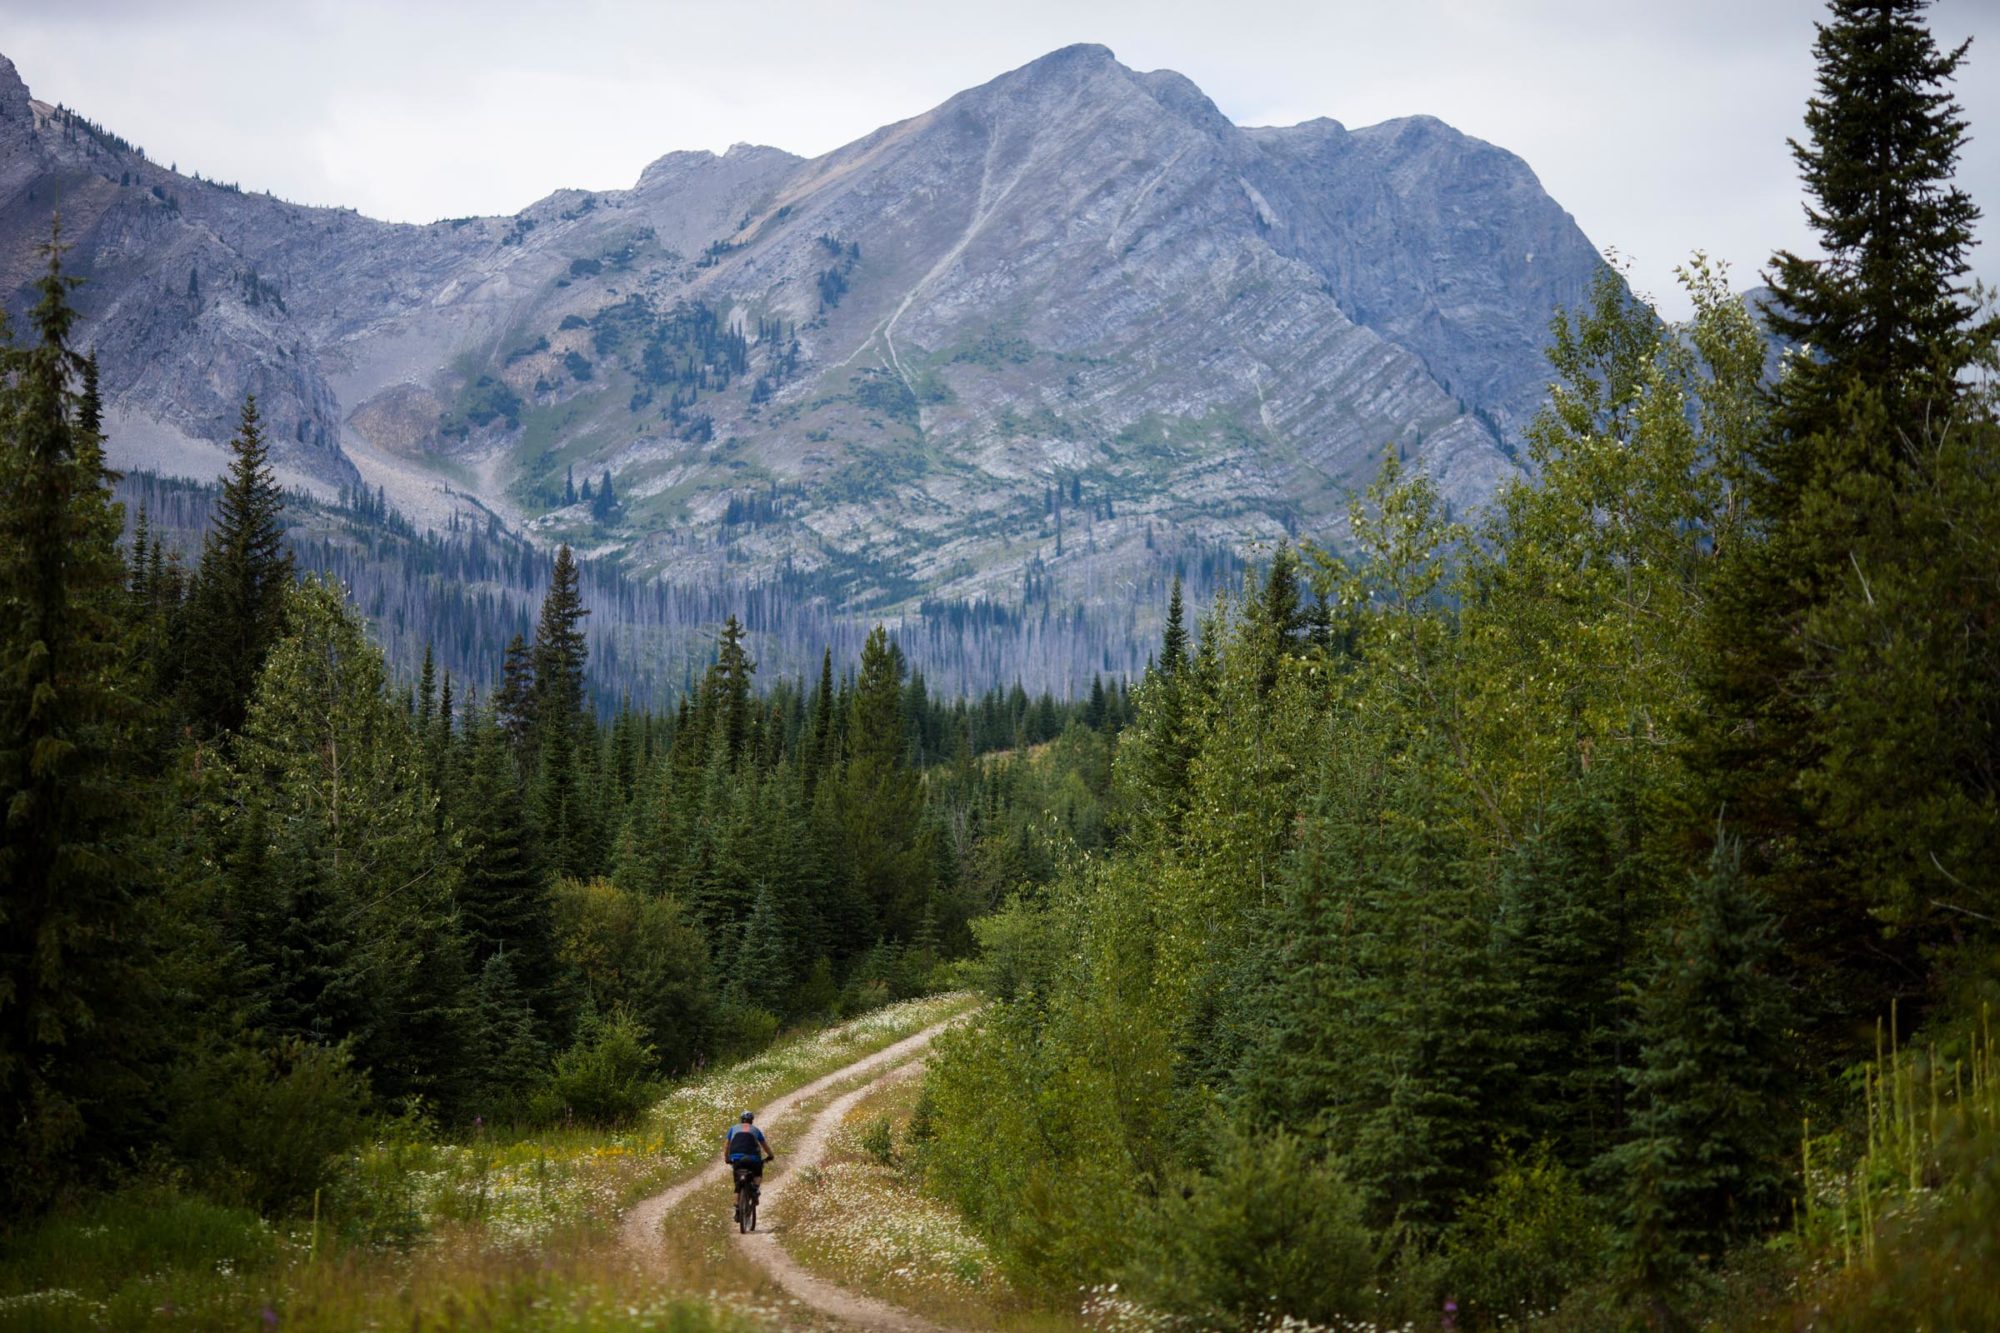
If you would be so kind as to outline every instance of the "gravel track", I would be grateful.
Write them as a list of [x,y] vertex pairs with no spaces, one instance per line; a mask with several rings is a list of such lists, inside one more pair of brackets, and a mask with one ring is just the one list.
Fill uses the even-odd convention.
[[[864,1097],[893,1081],[915,1075],[923,1066],[923,1052],[938,1034],[962,1020],[954,1017],[924,1029],[872,1055],[822,1077],[772,1101],[758,1111],[758,1121],[786,1151],[768,1168],[761,1203],[764,1211],[781,1195],[792,1172],[818,1164],[843,1116]],[[791,1296],[820,1312],[862,1328],[904,1333],[947,1333],[942,1327],[901,1309],[845,1289],[805,1270],[777,1243],[782,1230],[731,1235],[745,1254]],[[627,1215],[620,1232],[622,1243],[640,1255],[660,1259],[660,1228],[667,1214],[700,1191],[710,1191],[715,1226],[734,1228],[726,1165],[719,1159],[684,1180],[640,1202]],[[871,1073],[875,1078],[843,1094],[818,1112],[791,1143],[777,1130],[805,1103],[835,1087]]]

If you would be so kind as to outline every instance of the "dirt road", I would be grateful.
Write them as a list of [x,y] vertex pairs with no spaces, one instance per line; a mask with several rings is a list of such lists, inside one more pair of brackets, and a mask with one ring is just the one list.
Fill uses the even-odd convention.
[[[750,1235],[735,1235],[727,1171],[719,1156],[723,1125],[717,1125],[718,1157],[709,1167],[634,1206],[621,1227],[622,1242],[640,1254],[657,1255],[661,1249],[660,1227],[667,1214],[691,1197],[705,1196],[712,1204],[702,1206],[703,1223],[729,1229],[743,1252],[791,1296],[816,1310],[859,1327],[905,1333],[945,1333],[940,1327],[908,1312],[845,1289],[807,1272],[784,1251],[775,1232],[763,1230]],[[887,1082],[914,1075],[922,1068],[924,1051],[939,1033],[961,1020],[956,1018],[931,1026],[879,1052],[807,1084],[759,1109],[759,1121],[783,1151],[767,1172],[761,1211],[766,1212],[781,1195],[791,1174],[817,1164],[845,1113],[858,1101]],[[835,1099],[801,1126],[798,1108],[830,1090],[872,1074],[873,1078]]]

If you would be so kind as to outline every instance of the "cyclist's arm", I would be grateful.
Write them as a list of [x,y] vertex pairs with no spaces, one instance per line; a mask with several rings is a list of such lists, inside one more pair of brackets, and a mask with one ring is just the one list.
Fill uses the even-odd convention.
[[764,1159],[767,1161],[775,1159],[776,1154],[770,1147],[768,1141],[760,1130],[758,1134],[759,1143],[764,1153]]

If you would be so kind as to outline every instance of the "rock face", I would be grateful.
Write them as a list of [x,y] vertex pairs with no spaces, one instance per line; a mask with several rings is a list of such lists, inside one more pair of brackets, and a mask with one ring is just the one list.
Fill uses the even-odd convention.
[[1422,117],[1351,131],[1327,119],[1283,129],[1235,127],[1183,76],[1127,70],[1103,47],[1068,47],[813,161],[759,146],[665,156],[622,193],[558,192],[513,216],[391,226],[342,210],[305,208],[170,173],[88,122],[36,101],[0,57],[0,282],[18,310],[58,200],[89,342],[98,347],[118,462],[211,476],[245,390],[258,393],[288,479],[324,488],[366,482],[422,520],[468,505],[681,581],[787,578],[853,607],[909,607],[926,598],[1051,607],[1126,624],[1174,568],[1296,534],[1339,544],[1347,503],[1393,449],[1419,462],[1461,510],[1483,503],[1515,470],[1514,447],[1546,384],[1540,350],[1553,309],[1580,300],[1601,261],[1519,158]]

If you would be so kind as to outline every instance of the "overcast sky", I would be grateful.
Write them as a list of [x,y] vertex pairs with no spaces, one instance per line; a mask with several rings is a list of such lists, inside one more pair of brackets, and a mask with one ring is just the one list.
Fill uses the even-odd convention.
[[[411,221],[515,210],[559,187],[623,188],[663,152],[755,141],[816,155],[1067,43],[1101,41],[1134,69],[1173,68],[1192,78],[1238,124],[1287,124],[1325,114],[1353,127],[1424,112],[1520,154],[1597,245],[1629,257],[1635,284],[1677,315],[1671,269],[1697,247],[1731,261],[1737,285],[1749,285],[1774,247],[1809,248],[1785,137],[1796,134],[1812,77],[1813,0],[1030,0],[969,5],[947,0],[676,0],[519,5],[511,0],[67,0],[59,5],[0,0],[0,44],[37,97],[70,105],[178,167],[306,203],[351,205],[372,216]],[[1974,132],[1959,178],[1989,213],[2000,213],[2000,0],[1939,0],[1931,22],[1942,40],[1979,39],[1957,88]],[[1974,259],[1981,279],[2000,280],[1999,238]]]

